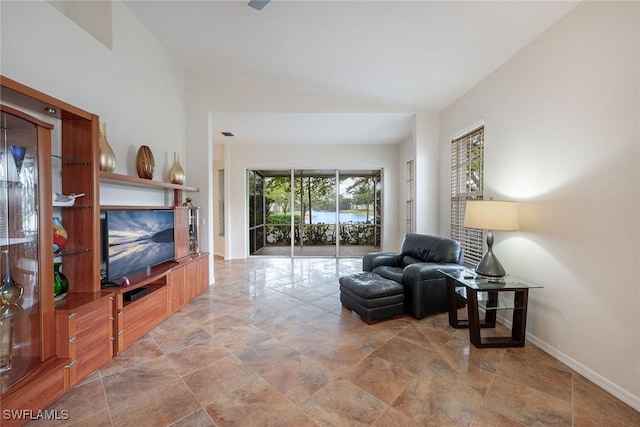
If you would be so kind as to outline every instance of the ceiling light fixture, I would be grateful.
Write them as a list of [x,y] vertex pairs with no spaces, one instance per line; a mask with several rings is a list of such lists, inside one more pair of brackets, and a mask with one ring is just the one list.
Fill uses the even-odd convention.
[[228,137],[232,137],[235,135],[231,132],[221,132],[224,136]]
[[55,108],[48,106],[44,108],[44,110],[45,112],[51,115],[55,115],[57,112],[57,110]]
[[271,0],[250,0],[247,5],[259,11],[263,9],[267,4]]

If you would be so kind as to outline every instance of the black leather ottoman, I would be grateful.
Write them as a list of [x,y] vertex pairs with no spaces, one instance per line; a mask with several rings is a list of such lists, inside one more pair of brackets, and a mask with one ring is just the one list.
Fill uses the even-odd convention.
[[400,283],[383,277],[375,273],[369,272],[360,272],[346,276],[340,277],[339,281],[340,285],[340,299],[343,307],[356,312],[365,323],[369,324],[394,317],[404,315],[404,288]]

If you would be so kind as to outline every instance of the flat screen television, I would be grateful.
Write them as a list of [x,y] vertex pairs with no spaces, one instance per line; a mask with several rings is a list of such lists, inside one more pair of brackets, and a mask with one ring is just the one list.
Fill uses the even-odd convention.
[[139,210],[110,210],[105,212],[105,220],[104,229],[106,245],[105,249],[106,257],[107,282],[112,282],[132,273],[166,262],[174,260],[175,255],[174,232],[174,210],[163,210],[141,209]]

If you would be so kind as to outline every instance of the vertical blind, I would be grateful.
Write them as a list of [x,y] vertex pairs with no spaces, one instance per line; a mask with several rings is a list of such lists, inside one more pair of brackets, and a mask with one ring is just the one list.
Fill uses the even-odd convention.
[[484,137],[484,128],[480,127],[458,138],[452,140],[451,155],[451,237],[460,242],[465,252],[465,264],[470,265],[476,265],[481,259],[483,255],[483,230],[464,228],[464,216],[467,200],[482,200],[484,183],[483,177]]
[[415,230],[414,211],[415,187],[415,175],[414,160],[410,160],[406,162],[406,180],[405,184],[406,212],[406,233],[413,233]]

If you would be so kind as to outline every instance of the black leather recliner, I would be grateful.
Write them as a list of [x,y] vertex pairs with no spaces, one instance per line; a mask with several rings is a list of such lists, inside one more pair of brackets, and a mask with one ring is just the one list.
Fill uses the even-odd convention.
[[[420,234],[410,233],[405,236],[400,253],[383,252],[369,253],[363,257],[363,270],[373,272],[385,278],[395,280],[403,285],[405,297],[404,301],[405,313],[419,319],[423,318],[430,314],[444,312],[448,310],[445,279],[438,269],[463,269],[464,252],[459,243],[455,240],[449,238]],[[463,307],[466,301],[463,297],[458,295],[459,307]]]

